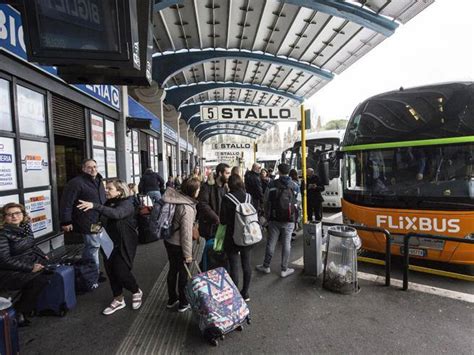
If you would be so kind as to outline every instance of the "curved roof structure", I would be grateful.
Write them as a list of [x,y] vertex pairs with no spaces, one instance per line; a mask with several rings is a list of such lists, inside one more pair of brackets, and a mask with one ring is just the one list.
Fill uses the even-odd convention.
[[[272,0],[154,0],[154,34],[153,77],[167,92],[166,101],[183,112],[182,116],[201,137],[207,138],[200,129],[199,106],[205,103],[234,103],[263,106],[294,106],[313,95],[339,74],[396,31],[399,25],[407,22],[431,4],[434,0]],[[224,133],[234,132],[238,134],[248,132],[252,135],[259,135],[254,123],[241,122],[234,128],[226,128]],[[222,123],[213,122],[205,126],[207,132],[221,132]],[[216,125],[216,130],[210,130],[210,125]]]

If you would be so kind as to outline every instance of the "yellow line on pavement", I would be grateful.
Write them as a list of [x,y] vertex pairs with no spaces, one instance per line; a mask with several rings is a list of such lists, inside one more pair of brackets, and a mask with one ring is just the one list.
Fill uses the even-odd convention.
[[385,262],[386,261],[373,258],[366,257],[360,256],[357,257],[358,261],[360,261],[374,264],[381,265],[385,265]]
[[429,268],[418,266],[413,265],[409,265],[409,270],[426,273],[435,275],[440,276],[458,279],[471,282],[474,282],[474,276],[463,274],[452,272],[436,269]]

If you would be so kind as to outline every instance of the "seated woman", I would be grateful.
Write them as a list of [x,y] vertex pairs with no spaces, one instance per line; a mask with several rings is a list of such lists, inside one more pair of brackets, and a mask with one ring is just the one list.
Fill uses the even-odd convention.
[[29,314],[36,308],[37,300],[44,287],[49,283],[49,276],[41,272],[44,268],[43,264],[47,262],[47,257],[39,248],[34,245],[33,233],[29,223],[29,218],[23,205],[16,203],[7,203],[1,210],[0,248],[0,290],[21,290],[21,298],[15,305],[17,315],[18,325],[23,327],[31,323],[25,318],[25,314]]

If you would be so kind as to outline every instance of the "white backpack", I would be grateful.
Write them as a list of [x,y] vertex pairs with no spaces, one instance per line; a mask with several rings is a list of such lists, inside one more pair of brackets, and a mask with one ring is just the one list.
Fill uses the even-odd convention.
[[262,240],[262,232],[258,217],[258,214],[255,208],[251,203],[251,195],[246,194],[245,202],[242,203],[238,201],[236,197],[230,193],[225,196],[228,198],[235,204],[236,208],[233,237],[234,243],[238,246],[249,246],[257,243]]

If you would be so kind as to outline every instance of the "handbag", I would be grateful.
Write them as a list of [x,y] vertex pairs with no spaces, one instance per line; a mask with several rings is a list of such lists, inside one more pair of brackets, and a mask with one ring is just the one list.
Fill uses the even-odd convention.
[[223,251],[224,242],[226,231],[226,225],[219,224],[219,225],[216,232],[214,242],[214,248],[213,246],[214,251],[219,252]]

